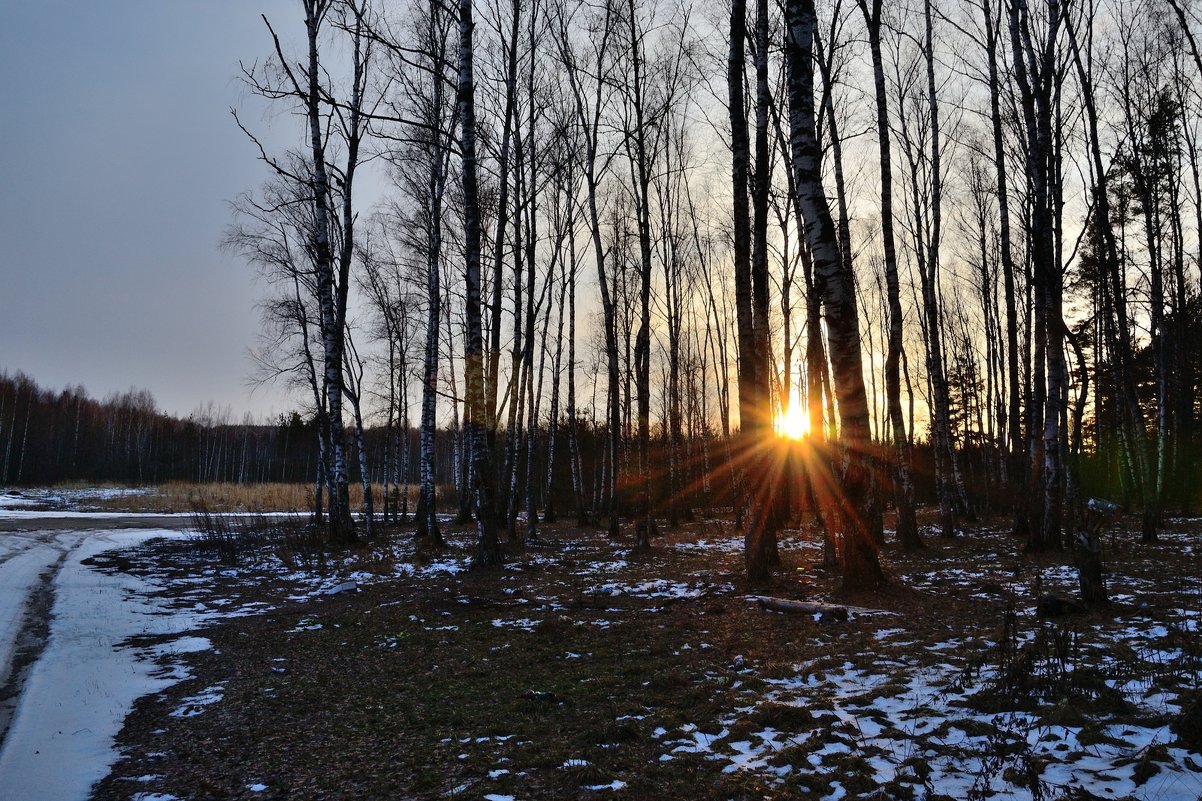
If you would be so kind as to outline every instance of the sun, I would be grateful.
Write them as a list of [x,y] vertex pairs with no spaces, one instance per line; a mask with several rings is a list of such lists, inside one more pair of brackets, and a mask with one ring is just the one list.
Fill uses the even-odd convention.
[[810,424],[808,415],[802,404],[792,404],[784,414],[776,417],[774,424],[776,434],[781,437],[797,440],[805,438],[810,432]]

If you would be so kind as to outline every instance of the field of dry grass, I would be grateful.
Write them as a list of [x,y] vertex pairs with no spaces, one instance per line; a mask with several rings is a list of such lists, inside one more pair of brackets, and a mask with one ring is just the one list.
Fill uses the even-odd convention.
[[[214,512],[307,512],[313,507],[313,484],[289,484],[275,483],[253,484],[169,482],[164,484],[142,487],[72,483],[21,491],[34,504],[48,504],[55,507],[68,507],[94,511],[141,513],[190,513],[200,506]],[[352,510],[362,509],[363,493],[361,484],[350,484]],[[383,486],[376,483],[373,487],[375,502],[379,508],[383,492]],[[416,502],[417,492],[415,487],[410,490],[410,509]]]

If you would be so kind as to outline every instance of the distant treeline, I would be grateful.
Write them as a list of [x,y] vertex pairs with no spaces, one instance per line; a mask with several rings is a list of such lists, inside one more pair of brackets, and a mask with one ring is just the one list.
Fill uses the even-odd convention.
[[[181,419],[159,412],[149,391],[132,389],[97,401],[80,386],[57,391],[42,389],[28,375],[0,373],[0,485],[42,485],[71,481],[138,484],[155,484],[170,481],[252,483],[312,483],[318,474],[316,422],[294,411],[271,422],[229,422],[228,415],[208,407]],[[688,516],[692,509],[726,509],[735,504],[721,435],[685,437],[678,481],[689,490],[668,494],[669,475],[659,470],[654,477],[661,514]],[[397,471],[389,480],[416,488],[419,481],[418,429],[368,427],[364,433],[371,483],[384,484],[386,468]],[[1013,499],[1003,490],[1001,457],[993,448],[964,447],[964,484],[976,507],[982,510],[1005,511]],[[607,430],[581,417],[576,424],[583,506],[593,518],[602,501]],[[441,428],[435,438],[436,483],[442,488],[440,505],[458,503],[457,488],[463,483],[463,431]],[[1086,451],[1080,467],[1083,494],[1100,494],[1127,503],[1113,458]],[[540,505],[555,504],[561,514],[575,515],[571,469],[554,470],[548,483],[539,482]],[[928,443],[916,443],[914,458],[917,499],[924,504],[936,502],[934,457]],[[536,431],[535,475],[547,477],[548,431]],[[554,459],[561,466],[572,458],[565,436],[556,438]],[[656,464],[668,463],[664,438],[655,437]],[[352,481],[361,481],[357,464],[352,463]],[[1188,507],[1193,492],[1185,492],[1182,502]],[[520,481],[515,498],[525,492]]]
[[[250,483],[312,483],[318,475],[317,420],[292,411],[269,423],[251,421],[231,422],[229,413],[205,407],[182,419],[161,412],[149,391],[133,389],[96,400],[81,385],[57,391],[42,388],[26,374],[0,372],[0,486],[52,484],[69,481],[150,485],[172,481]],[[418,430],[415,426],[368,427],[363,431],[371,483],[385,484],[385,471],[395,471],[387,478],[396,485],[416,486],[419,481]],[[440,429],[435,435],[435,482],[445,489],[439,501],[454,504],[463,475],[463,430]],[[576,425],[587,507],[593,507],[601,474],[598,461],[607,433],[581,418]],[[702,499],[700,493],[689,501],[723,506],[732,504],[727,484],[715,480]],[[698,468],[707,463],[719,464],[717,439],[689,447]],[[572,498],[571,477],[564,470],[543,490],[553,497]],[[538,432],[542,446],[535,449],[539,475],[546,475],[547,431]],[[567,442],[559,437],[555,455],[563,465],[569,458]],[[357,461],[350,462],[352,481],[362,480]],[[706,446],[714,453],[701,453]]]
[[[0,485],[43,485],[69,481],[155,484],[172,481],[252,483],[281,482],[311,482],[317,474],[318,451],[315,421],[294,411],[268,423],[245,419],[240,423],[231,422],[229,413],[205,407],[182,419],[162,413],[147,390],[131,389],[97,401],[81,385],[57,391],[42,388],[26,374],[0,372]],[[387,436],[382,428],[368,428],[364,432],[373,482],[382,483]],[[408,472],[411,484],[417,481],[417,458],[397,460],[400,468]],[[438,436],[438,449],[453,450],[453,434],[443,431]],[[439,482],[452,483],[452,461],[448,455]],[[417,430],[409,431],[410,452],[416,454]],[[398,449],[405,436],[402,429],[394,433],[393,447]],[[359,471],[352,466],[352,476],[359,481]]]
[[212,410],[197,412],[183,420],[161,413],[149,391],[133,389],[97,401],[81,385],[56,391],[41,388],[27,375],[0,373],[0,485],[33,485],[75,481],[151,484],[169,481],[302,481],[314,473],[315,445],[311,427],[298,415],[284,416],[275,424],[233,424]]
[[[0,486],[53,484],[70,481],[151,485],[172,481],[250,483],[312,483],[318,475],[317,420],[292,411],[269,423],[251,421],[230,422],[230,414],[207,406],[182,419],[161,412],[149,391],[133,389],[96,400],[81,385],[57,391],[42,388],[26,374],[0,372]],[[418,430],[415,426],[367,427],[363,432],[371,483],[391,483],[416,487],[419,481]],[[463,431],[443,428],[435,433],[435,482],[442,488],[440,504],[458,503],[458,488],[465,479]],[[586,509],[599,504],[603,451],[608,432],[580,418],[576,427]],[[732,505],[728,483],[716,476],[713,482],[697,481],[698,491],[685,502],[719,507]],[[709,464],[726,466],[719,458],[720,439],[688,442],[689,462],[698,472]],[[563,469],[538,494],[565,499],[574,497],[570,474]],[[546,476],[548,432],[539,430],[535,456],[538,466],[535,475]],[[562,436],[556,441],[555,456],[564,465],[570,457],[567,441]],[[352,482],[362,481],[357,459],[349,464]],[[561,501],[564,513],[575,514],[571,503]]]
[[[150,391],[133,389],[96,400],[81,385],[57,391],[42,388],[26,374],[0,372],[0,486],[53,484],[70,481],[151,485],[172,481],[250,483],[312,483],[318,475],[317,421],[294,411],[267,423],[245,419],[240,423],[231,422],[229,413],[208,406],[180,419],[159,411]],[[369,426],[363,431],[371,483],[385,484],[385,470],[395,471],[388,479],[396,484],[416,486],[419,480],[418,428],[395,425],[391,428]],[[446,489],[442,502],[453,502],[463,460],[462,431],[437,430],[435,481]],[[580,456],[586,476],[598,472],[594,460],[605,434],[582,420],[578,422]],[[571,493],[570,476],[562,475],[551,485],[552,494]],[[560,438],[556,456],[567,461],[567,444]],[[357,461],[350,462],[352,481],[362,480]],[[538,449],[540,466],[545,465],[546,452]]]

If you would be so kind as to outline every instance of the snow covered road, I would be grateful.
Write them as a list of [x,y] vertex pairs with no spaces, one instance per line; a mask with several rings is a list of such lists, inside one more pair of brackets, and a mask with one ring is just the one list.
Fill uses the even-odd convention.
[[[0,530],[0,797],[25,801],[86,799],[93,784],[105,775],[117,757],[113,742],[136,699],[185,678],[182,668],[169,666],[170,655],[209,647],[207,639],[184,636],[150,648],[126,645],[130,637],[181,634],[204,622],[198,613],[171,609],[159,583],[105,567],[106,555],[161,537],[178,537],[180,533],[162,528],[109,528],[119,521],[107,516],[92,521],[80,514],[68,530],[57,519],[39,527],[37,519],[22,517],[20,525],[28,530]],[[146,525],[151,521],[127,520],[132,525]]]
[[[0,534],[0,597],[0,687],[4,687],[9,677],[17,636],[25,619],[27,603],[42,574],[63,557],[64,551],[54,543],[57,535],[25,536],[18,534]],[[0,734],[4,729],[5,716],[0,711]]]

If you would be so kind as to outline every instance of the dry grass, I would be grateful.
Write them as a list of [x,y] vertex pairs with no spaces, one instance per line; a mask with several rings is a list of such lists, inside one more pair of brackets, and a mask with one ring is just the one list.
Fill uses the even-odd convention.
[[[87,497],[84,502],[87,507],[105,511],[122,511],[134,513],[189,513],[201,504],[213,513],[233,512],[309,512],[313,505],[314,488],[312,484],[293,484],[275,483],[253,484],[169,482],[165,484],[149,487],[137,494],[125,494],[115,497]],[[73,493],[96,489],[103,490],[111,487],[105,485],[85,484],[63,484],[54,488]],[[362,509],[363,493],[361,484],[353,483],[349,486],[352,509]],[[378,513],[382,505],[383,485],[375,484],[372,491]],[[415,508],[417,497],[417,486],[410,487],[410,512]]]

